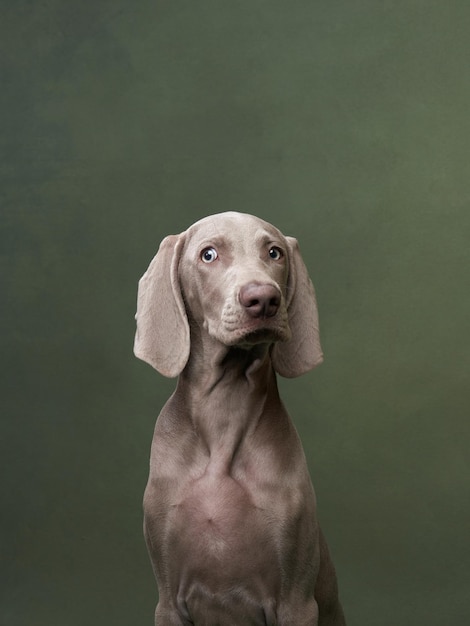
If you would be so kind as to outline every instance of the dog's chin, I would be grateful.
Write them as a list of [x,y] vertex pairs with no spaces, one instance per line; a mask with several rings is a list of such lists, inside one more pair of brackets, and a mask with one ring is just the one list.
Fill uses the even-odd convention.
[[225,344],[229,346],[248,348],[261,344],[270,344],[278,342],[288,341],[291,337],[290,328],[267,324],[269,325],[259,325],[230,331],[230,336],[226,337]]

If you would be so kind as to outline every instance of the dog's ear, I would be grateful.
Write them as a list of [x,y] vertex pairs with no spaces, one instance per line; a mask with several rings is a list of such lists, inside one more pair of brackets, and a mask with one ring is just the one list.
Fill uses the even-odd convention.
[[190,351],[190,332],[178,278],[178,268],[185,238],[184,234],[169,236],[163,240],[156,255],[151,262],[148,269],[139,281],[136,318],[137,326],[134,347],[134,354],[151,365],[164,376],[175,377],[179,375],[186,365]]
[[289,324],[292,336],[288,341],[276,343],[273,348],[272,357],[274,368],[281,375],[288,378],[299,376],[313,369],[323,361],[323,355],[320,343],[318,313],[314,288],[300,253],[298,242],[295,238],[287,237],[289,262],[289,272],[287,288],[287,307]]

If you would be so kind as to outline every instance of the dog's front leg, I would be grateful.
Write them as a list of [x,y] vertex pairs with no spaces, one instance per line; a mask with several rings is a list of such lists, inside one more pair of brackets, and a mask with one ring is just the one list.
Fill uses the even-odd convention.
[[319,613],[318,626],[346,626],[344,614],[339,600],[337,579],[335,570],[323,532],[319,528],[320,567],[315,589],[315,596],[319,609]]
[[193,626],[193,622],[181,616],[177,609],[166,608],[161,602],[159,602],[156,609],[155,614],[155,626]]

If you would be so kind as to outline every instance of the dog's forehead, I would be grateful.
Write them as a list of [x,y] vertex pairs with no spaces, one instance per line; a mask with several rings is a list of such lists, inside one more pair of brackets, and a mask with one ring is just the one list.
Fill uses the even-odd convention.
[[285,239],[283,234],[275,227],[271,224],[255,216],[248,214],[233,212],[225,212],[206,217],[193,224],[187,231],[190,239],[196,246],[199,242],[223,240],[231,243],[235,245],[253,245],[258,244],[264,240],[268,241],[281,241]]

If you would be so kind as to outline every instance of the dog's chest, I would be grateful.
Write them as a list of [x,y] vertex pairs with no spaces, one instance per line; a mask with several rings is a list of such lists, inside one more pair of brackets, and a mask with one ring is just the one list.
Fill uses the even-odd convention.
[[229,476],[208,474],[191,483],[180,502],[172,507],[166,527],[171,529],[167,543],[186,556],[184,563],[189,576],[203,581],[206,573],[214,568],[221,569],[218,583],[221,588],[229,587],[246,577],[253,579],[269,579],[279,567],[277,548],[279,526],[271,524],[273,512],[257,505],[249,491]]

